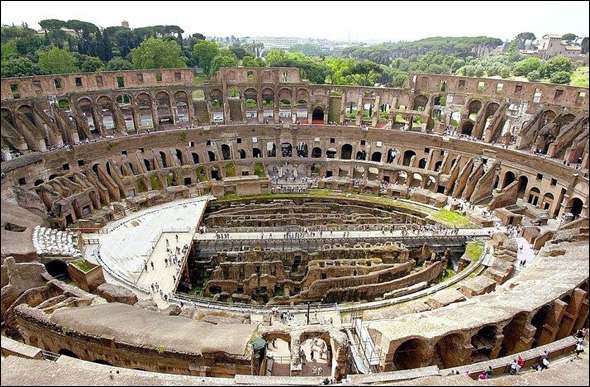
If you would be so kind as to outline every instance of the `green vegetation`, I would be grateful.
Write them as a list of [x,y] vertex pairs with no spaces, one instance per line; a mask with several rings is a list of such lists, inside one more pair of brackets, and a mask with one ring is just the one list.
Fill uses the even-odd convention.
[[207,181],[207,177],[205,173],[204,168],[201,166],[200,166],[196,169],[197,179],[200,181],[198,182],[203,182]]
[[187,132],[185,131],[181,131],[180,133],[180,137],[182,141],[186,141],[187,137]]
[[235,166],[233,163],[229,163],[225,165],[225,176],[228,177],[235,177]]
[[[302,78],[316,84],[349,84],[371,86],[377,83],[389,87],[406,87],[410,73],[419,72],[484,77],[498,77],[509,79],[514,76],[544,82],[569,83],[578,86],[587,86],[587,77],[573,72],[575,66],[569,58],[557,57],[544,61],[534,57],[523,57],[519,50],[532,48],[530,42],[536,38],[532,32],[521,32],[501,50],[502,40],[486,36],[470,37],[433,37],[411,42],[398,42],[346,47],[334,56],[314,44],[293,45],[289,51],[269,50],[263,59],[259,57],[263,48],[262,43],[248,43],[234,36],[223,38],[214,37],[207,42],[200,32],[183,37],[184,30],[177,25],[160,25],[131,29],[119,26],[102,28],[86,21],[48,19],[38,22],[43,29],[42,36],[24,23],[20,26],[2,26],[1,38],[2,48],[1,75],[7,77],[77,72],[112,71],[138,69],[189,67],[199,66],[205,73],[194,77],[194,83],[198,84],[204,81],[220,67],[237,65],[259,67],[285,66],[298,68]],[[581,41],[582,54],[588,51],[588,37]],[[564,39],[574,42],[573,34],[565,34]]]
[[471,228],[475,226],[467,217],[456,212],[451,211],[444,209],[440,209],[429,217],[429,218],[450,227],[467,228]]
[[588,67],[580,67],[572,74],[570,83],[572,86],[585,87],[589,87],[589,82]]
[[254,166],[254,174],[262,178],[266,177],[265,176],[265,173],[264,166],[262,163],[256,163]]
[[150,178],[150,184],[152,188],[152,190],[160,190],[163,188],[158,179],[156,175],[151,175]]
[[92,266],[82,258],[70,262],[76,267],[82,271],[86,273],[90,271],[92,268]]
[[472,262],[478,260],[482,253],[484,249],[484,242],[480,240],[478,241],[471,242],[466,245],[466,248],[464,256]]
[[164,349],[166,348],[162,346],[158,346],[156,349],[157,353],[160,354],[164,353],[166,349]]
[[152,37],[142,42],[140,46],[135,48],[131,52],[132,64],[135,69],[175,68],[186,67],[186,61],[181,55],[181,48],[175,40],[163,40]]
[[142,179],[138,179],[137,181],[136,179],[136,186],[138,193],[140,193],[147,192],[148,190],[143,180]]

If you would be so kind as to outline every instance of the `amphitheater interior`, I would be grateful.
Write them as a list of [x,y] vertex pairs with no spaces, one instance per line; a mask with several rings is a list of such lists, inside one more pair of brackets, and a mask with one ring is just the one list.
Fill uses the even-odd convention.
[[513,357],[521,355],[528,366],[538,363],[543,350],[556,359],[575,348],[575,333],[588,325],[589,230],[588,211],[589,124],[588,89],[559,85],[417,73],[411,75],[406,89],[309,84],[295,68],[223,68],[210,80],[195,86],[191,69],[139,70],[1,79],[2,225],[2,379],[43,384],[49,372],[62,382],[197,384],[317,384],[315,378],[366,384],[468,372],[473,379],[491,366],[496,374],[508,373]]

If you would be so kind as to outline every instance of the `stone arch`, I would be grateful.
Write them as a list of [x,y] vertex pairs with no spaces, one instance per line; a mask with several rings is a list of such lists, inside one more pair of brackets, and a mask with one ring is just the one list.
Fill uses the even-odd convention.
[[434,350],[434,355],[433,364],[442,369],[460,366],[465,363],[465,338],[459,333],[451,333],[453,334],[448,334],[439,339],[435,345]]
[[213,162],[216,161],[216,156],[214,152],[212,151],[208,151],[208,154],[209,162]]
[[523,198],[526,192],[526,189],[528,185],[528,177],[524,175],[523,175],[519,177],[519,181],[518,198]]
[[530,204],[537,206],[538,203],[539,205],[540,195],[541,193],[539,188],[535,187],[532,187],[529,191],[529,193],[527,201]]
[[440,172],[442,167],[443,161],[442,163],[442,159],[441,161],[437,161],[435,164],[434,171],[436,172]]
[[400,153],[396,148],[390,148],[387,153],[386,163],[387,162],[389,164],[393,163],[396,160]]
[[352,145],[348,144],[344,144],[341,148],[341,154],[340,158],[344,160],[351,160],[352,158],[352,153],[353,149]]
[[485,361],[490,360],[494,346],[496,338],[498,328],[493,325],[487,325],[478,330],[476,334],[471,337],[471,345],[473,346],[472,361],[473,362]]
[[318,147],[314,147],[312,150],[312,158],[321,158],[322,156],[322,149]]
[[59,355],[71,357],[76,359],[80,359],[81,358],[72,351],[64,348],[63,348],[58,351],[58,354],[61,354]]
[[400,171],[397,178],[396,183],[396,184],[401,185],[405,185],[407,182],[407,178],[408,176],[406,172],[404,171]]
[[426,168],[427,160],[426,158],[421,158],[423,159],[420,159],[418,164],[418,168],[423,169],[425,169]]
[[239,155],[240,159],[246,159],[246,151],[243,149],[239,149]]
[[291,143],[287,142],[283,142],[285,143],[281,143],[281,153],[282,157],[292,157],[292,147]]
[[472,121],[468,120],[465,120],[461,126],[461,134],[468,135],[466,136],[471,136],[473,131],[474,125]]
[[135,96],[135,101],[136,99],[139,115],[139,127],[143,129],[150,129],[154,127],[154,120],[152,108],[152,100],[151,96],[147,93],[143,92]]
[[143,159],[145,167],[148,172],[152,170],[149,160],[145,159]]
[[257,109],[257,93],[256,89],[252,88],[248,88],[243,92],[245,108],[248,111],[256,111]]
[[232,158],[231,150],[230,146],[226,144],[222,144],[221,149],[222,156],[222,160],[231,160]]
[[292,92],[290,89],[286,88],[281,88],[283,89],[280,89],[278,94],[279,96],[279,100],[281,108],[282,107],[290,107],[293,105],[292,100],[293,99]]
[[14,127],[16,127],[16,125],[13,114],[12,113],[9,109],[3,108],[1,108],[1,114],[2,118],[8,121],[8,123]]
[[176,119],[178,123],[188,122],[190,119],[189,114],[189,110],[188,106],[189,98],[187,92],[181,90],[176,92],[175,92],[173,96],[175,104],[174,108],[175,108]]
[[481,109],[482,107],[482,102],[478,100],[473,100],[469,103],[468,108],[468,115],[471,120],[475,121],[475,120],[472,115],[473,114],[477,115]]
[[308,144],[302,142],[297,145],[297,156],[300,157],[308,157],[309,153],[308,150]]
[[63,98],[58,101],[58,108],[63,110],[67,111],[71,109],[69,100],[65,98]]
[[211,104],[212,109],[219,109],[223,107],[223,94],[221,90],[219,89],[214,89],[210,91],[209,96]]
[[45,182],[41,179],[37,179],[36,181],[35,179],[34,186],[38,186],[44,183]]
[[524,332],[526,332],[526,327],[528,324],[528,312],[518,312],[504,328],[502,332],[504,338],[502,342],[499,357],[507,356],[526,348],[519,346],[520,340]]
[[318,123],[317,121],[321,121],[322,124],[324,120],[324,111],[322,107],[321,106],[317,106],[313,109],[312,116],[312,121],[316,121],[315,122]]
[[97,104],[100,109],[100,114],[102,119],[102,123],[105,129],[109,130],[115,128],[115,121],[113,103],[112,99],[106,96],[101,96],[97,98]]
[[577,197],[573,197],[568,203],[568,207],[572,208],[571,209],[570,211],[576,218],[578,217],[582,214],[584,202],[581,199]]
[[115,102],[118,106],[122,113],[125,124],[126,129],[129,131],[135,129],[136,125],[133,111],[132,106],[132,99],[131,95],[124,93],[126,94],[120,94],[115,97]]
[[547,304],[539,309],[533,316],[530,324],[536,328],[534,336],[534,342],[532,346],[533,347],[539,346],[539,341],[543,332],[545,325],[550,315],[551,311],[551,305]]
[[417,155],[416,154],[415,152],[411,150],[408,150],[404,152],[403,165],[406,166],[410,166],[413,157]]
[[413,110],[422,111],[424,111],[428,102],[428,98],[423,95],[419,95],[414,98],[413,106]]
[[366,160],[367,156],[367,152],[365,150],[361,150],[356,153],[356,160]]
[[180,165],[185,165],[182,151],[180,149],[176,148],[175,151],[176,156],[179,161]]
[[376,162],[381,162],[382,157],[382,153],[380,152],[373,152],[372,156],[371,157],[371,161]]
[[66,280],[70,278],[67,268],[67,263],[59,259],[55,259],[45,264],[45,267],[48,273],[53,277],[59,280]]
[[423,177],[421,174],[417,173],[413,173],[411,182],[409,186],[411,187],[418,188],[422,186],[423,181]]
[[220,169],[217,165],[213,165],[210,170],[212,180],[222,180]]
[[35,120],[32,107],[30,105],[24,104],[22,105],[21,105],[17,108],[17,112],[18,112],[24,115],[34,124],[35,122]]
[[504,188],[506,187],[516,180],[516,178],[515,173],[511,171],[507,171],[504,176],[503,185],[502,183],[502,188]]
[[253,148],[253,158],[262,158],[262,153],[260,149],[258,148]]
[[541,122],[542,126],[546,125],[551,122],[555,118],[557,114],[552,110],[548,110],[550,109],[546,110],[542,113],[542,118]]
[[159,153],[162,163],[163,168],[166,168],[171,166],[168,162],[167,157],[165,152],[161,151]]
[[158,119],[158,123],[168,122],[169,123],[174,123],[174,120],[172,110],[171,98],[169,93],[164,91],[158,91],[155,96],[157,113]]
[[267,87],[262,90],[262,104],[263,108],[273,108],[274,106],[274,90],[270,88]]
[[429,353],[427,341],[419,337],[415,337],[407,340],[400,344],[395,350],[393,357],[393,364],[396,370],[403,370],[423,367],[429,364],[431,355]]
[[94,114],[93,103],[88,97],[83,97],[77,100],[77,105],[78,109],[86,118],[88,126],[91,132],[96,133],[99,129],[98,121]]

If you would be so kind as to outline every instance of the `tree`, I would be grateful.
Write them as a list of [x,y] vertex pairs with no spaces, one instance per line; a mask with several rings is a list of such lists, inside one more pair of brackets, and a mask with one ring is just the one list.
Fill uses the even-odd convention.
[[55,74],[72,73],[78,71],[78,69],[75,64],[76,60],[72,54],[65,50],[54,47],[48,50],[41,50],[39,53],[39,66],[42,73],[47,74]]
[[194,44],[193,49],[192,55],[196,62],[198,67],[202,68],[205,72],[209,72],[211,65],[212,60],[218,55],[219,51],[219,46],[215,43],[203,40]]
[[236,56],[228,49],[220,50],[219,54],[215,56],[211,62],[210,70],[210,74],[215,75],[220,67],[230,67],[237,66],[238,61]]
[[266,62],[268,66],[275,66],[276,63],[282,61],[289,59],[289,54],[285,51],[276,49],[274,50],[269,51],[265,58],[265,62]]
[[265,64],[262,58],[255,58],[249,55],[247,55],[243,57],[242,61],[242,65],[246,67],[265,67]]
[[243,48],[239,46],[235,45],[234,45],[230,47],[230,49],[234,54],[237,58],[239,60],[243,59],[244,56],[247,55],[247,51]]
[[16,43],[15,41],[11,41],[6,43],[1,43],[0,48],[1,46],[1,60],[3,61],[10,58],[19,56],[19,53],[17,49]]
[[181,48],[175,40],[163,40],[155,38],[150,38],[142,42],[140,46],[133,49],[131,53],[132,55],[132,64],[135,69],[171,68],[175,68],[186,67],[186,63],[181,54]]
[[1,78],[13,77],[17,77],[28,76],[36,75],[40,73],[39,68],[35,63],[28,58],[24,57],[15,57],[17,58],[6,59],[2,59],[0,64],[1,70]]
[[361,62],[357,62],[350,68],[349,68],[343,72],[343,75],[349,78],[351,81],[360,86],[373,86],[378,75],[383,72],[382,68],[377,64],[370,61],[366,60]]
[[577,36],[576,34],[571,33],[567,33],[562,36],[562,40],[564,40],[568,42],[568,44],[571,44],[576,40]]
[[571,59],[563,56],[556,56],[547,60],[539,70],[542,76],[546,78],[550,78],[554,73],[562,71],[572,73],[575,67],[575,66]]
[[584,54],[588,54],[589,52],[589,39],[588,37],[584,37],[582,40],[581,45],[581,53]]
[[569,84],[571,79],[571,74],[570,72],[562,71],[557,71],[551,75],[550,80],[552,83],[563,84]]
[[88,56],[82,63],[80,67],[82,72],[94,72],[104,70],[104,62],[98,58],[96,57]]
[[531,82],[535,82],[540,80],[541,78],[541,73],[537,70],[536,70],[529,72],[527,75],[527,79]]
[[107,64],[107,70],[110,71],[130,70],[134,69],[132,63],[128,61],[121,57],[113,57]]
[[516,36],[515,38],[521,41],[531,40],[535,40],[536,38],[535,34],[531,32],[522,32],[517,35]]
[[517,62],[513,70],[515,76],[523,76],[528,74],[533,71],[538,70],[541,65],[541,60],[536,57],[529,57],[518,62]]

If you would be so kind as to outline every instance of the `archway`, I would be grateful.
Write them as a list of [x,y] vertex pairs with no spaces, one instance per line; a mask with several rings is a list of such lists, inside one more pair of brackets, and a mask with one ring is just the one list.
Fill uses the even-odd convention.
[[232,158],[231,155],[231,151],[229,145],[225,144],[222,144],[221,148],[222,156],[223,160],[229,160]]
[[396,350],[393,357],[393,363],[396,370],[400,370],[418,368],[425,366],[429,364],[428,353],[428,347],[425,340],[417,338],[413,338],[402,343]]
[[537,187],[533,187],[529,192],[529,194],[527,202],[535,206],[539,203],[540,195],[540,191]]
[[371,157],[371,161],[376,162],[381,162],[382,155],[381,152],[374,152]]
[[579,217],[582,213],[583,207],[583,202],[580,198],[575,197],[574,198],[570,200],[569,205],[571,208],[570,212],[574,215],[575,218]]
[[282,157],[292,157],[292,145],[289,143],[282,143],[281,146],[281,151]]
[[59,260],[54,260],[45,264],[45,267],[48,273],[53,277],[59,280],[65,281],[70,279],[67,268],[67,264],[63,261]]
[[520,312],[514,316],[510,323],[505,326],[502,332],[504,336],[502,343],[500,352],[499,357],[507,356],[520,351],[521,349],[518,345],[523,334],[526,331],[525,328],[528,323],[528,314],[525,312]]
[[522,199],[524,197],[528,183],[528,178],[524,175],[519,177],[519,184],[518,193],[517,197]]
[[344,160],[351,160],[352,156],[352,149],[353,151],[352,145],[348,144],[346,144],[342,146],[341,151],[341,156],[340,158]]
[[67,349],[63,349],[63,348],[59,350],[58,353],[59,354],[63,356],[67,356],[70,357],[77,359],[79,359],[79,356],[78,356],[73,352]]
[[472,134],[473,129],[474,125],[473,122],[469,121],[465,121],[462,126],[461,129],[461,134],[463,134],[469,136]]
[[426,167],[427,162],[426,158],[421,158],[423,159],[420,159],[418,164],[418,168],[423,169],[427,168]]
[[391,149],[389,149],[387,153],[387,163],[391,164],[392,163],[394,162],[399,154],[399,152],[397,149],[393,148]]
[[216,157],[214,152],[212,151],[208,151],[208,157],[210,162],[212,162],[216,161]]
[[[326,377],[331,375],[332,361],[332,354],[329,340],[326,334],[317,337],[305,338],[314,333],[302,335],[301,350],[302,369],[301,376],[322,376]],[[313,375],[313,369],[315,368],[317,372],[321,367],[321,373]]]
[[408,150],[404,152],[403,165],[406,166],[410,166],[412,159],[416,154],[414,151]]
[[464,352],[465,350],[463,342],[464,340],[462,334],[454,333],[443,337],[436,343],[434,351],[434,357],[433,364],[442,369],[459,366],[465,362],[461,359],[465,359]]
[[322,149],[318,147],[314,147],[312,150],[312,158],[321,158],[322,156]]
[[492,354],[492,351],[495,345],[497,327],[492,325],[488,325],[480,329],[471,339],[471,343],[473,347],[472,362],[486,361],[489,360]]
[[316,123],[323,124],[324,120],[324,110],[320,107],[319,106],[315,108],[314,109],[312,113],[312,123]]
[[549,317],[551,310],[551,305],[545,305],[539,309],[535,314],[531,320],[531,325],[535,327],[536,329],[534,337],[534,342],[532,346],[533,347],[539,346],[539,341],[543,332],[544,328],[543,328]]
[[507,171],[505,175],[504,174],[504,179],[502,187],[503,188],[507,187],[509,185],[516,180],[515,174],[511,171]]
[[364,150],[360,150],[362,151],[358,151],[356,155],[356,160],[366,160],[367,154],[368,153]]

